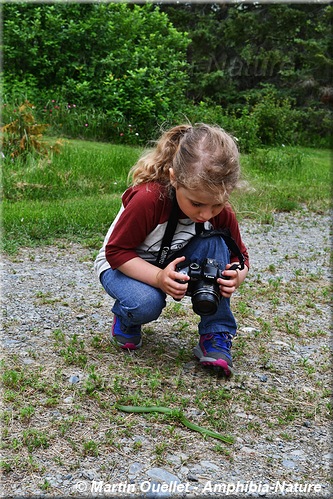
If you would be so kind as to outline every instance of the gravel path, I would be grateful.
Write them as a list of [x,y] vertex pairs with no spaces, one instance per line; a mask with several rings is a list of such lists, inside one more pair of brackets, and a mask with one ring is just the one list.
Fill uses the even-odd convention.
[[[164,431],[167,423],[157,418],[148,419],[143,416],[121,415],[124,423],[136,422],[129,433],[121,425],[119,416],[100,422],[101,406],[93,399],[85,404],[85,417],[78,424],[78,396],[73,391],[87,376],[87,369],[64,361],[54,343],[58,331],[77,336],[79,340],[90,341],[96,333],[106,338],[110,327],[110,300],[97,281],[92,268],[93,255],[91,251],[76,244],[59,243],[51,247],[21,249],[17,255],[3,258],[3,335],[2,340],[6,382],[3,387],[3,462],[2,497],[37,496],[130,496],[161,497],[222,496],[226,495],[263,497],[278,495],[308,497],[330,496],[329,469],[331,460],[329,436],[328,392],[330,388],[329,307],[327,296],[330,276],[329,257],[329,217],[306,212],[299,214],[276,214],[272,225],[259,225],[244,220],[241,230],[250,253],[252,268],[243,290],[235,299],[241,311],[242,302],[249,304],[250,312],[239,317],[239,338],[234,341],[238,353],[244,341],[248,346],[247,352],[236,357],[236,375],[228,381],[210,378],[207,390],[222,386],[231,394],[242,396],[233,403],[231,416],[236,440],[230,455],[213,450],[217,443],[178,426],[178,443],[164,449],[163,460],[157,459],[157,446],[167,440]],[[57,399],[53,405],[45,387],[37,389],[36,378],[16,398],[12,395],[18,388],[7,373],[20,368],[23,373],[39,372],[40,384],[45,379],[51,388],[57,382]],[[275,405],[282,404],[286,411],[295,405],[290,398],[291,388],[302,409],[298,416],[290,419],[285,429],[270,425]],[[195,383],[206,383],[207,374],[199,372],[194,359],[186,359],[181,368],[184,383],[195,390]],[[183,338],[172,326],[178,318],[162,314],[161,318],[149,327],[169,338],[170,344]],[[109,351],[110,364],[105,366],[105,377],[115,382],[117,375],[126,376],[123,352]],[[100,440],[112,426],[112,441],[107,449],[99,452],[78,452],[79,439]],[[30,449],[27,443],[32,427],[52,433],[52,440],[46,445],[34,443]],[[65,426],[76,417],[77,442],[73,432],[64,443]],[[268,348],[272,370],[263,364],[261,350]],[[35,400],[34,413],[30,418],[24,412],[24,396],[30,406]],[[298,302],[288,299],[289,283],[297,290]],[[271,330],[268,342],[259,338],[269,322]],[[200,425],[200,411],[194,409],[187,415]],[[138,368],[144,366],[144,356],[134,358],[126,362],[138,362]],[[261,406],[257,413],[250,404],[256,396]],[[280,328],[288,320],[294,334]],[[102,363],[95,350],[94,364]],[[268,291],[260,294],[258,287]]]

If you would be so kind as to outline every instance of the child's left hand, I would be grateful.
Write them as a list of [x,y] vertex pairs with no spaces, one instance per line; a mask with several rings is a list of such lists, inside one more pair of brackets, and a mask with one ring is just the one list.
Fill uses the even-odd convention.
[[228,264],[222,274],[229,277],[229,279],[218,278],[217,283],[219,284],[220,290],[221,295],[226,298],[230,298],[231,296],[244,280],[249,269],[245,266],[243,270],[228,270],[233,264]]

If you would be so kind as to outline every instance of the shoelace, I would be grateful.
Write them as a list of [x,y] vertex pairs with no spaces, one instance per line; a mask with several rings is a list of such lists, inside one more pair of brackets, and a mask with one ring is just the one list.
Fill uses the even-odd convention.
[[121,328],[122,334],[124,334],[126,336],[137,336],[141,335],[141,330],[140,326],[131,326],[133,327],[129,327],[122,329]]
[[215,348],[229,351],[232,345],[231,338],[229,334],[227,333],[219,333],[214,335],[213,334],[212,340],[213,338],[213,345]]

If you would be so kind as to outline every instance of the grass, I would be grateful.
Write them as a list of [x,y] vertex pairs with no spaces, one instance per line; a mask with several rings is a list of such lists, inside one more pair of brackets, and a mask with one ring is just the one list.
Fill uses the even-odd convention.
[[134,164],[140,153],[139,149],[129,147],[72,140],[64,142],[62,152],[49,158],[39,158],[31,157],[25,162],[4,160],[3,171],[3,180],[4,202],[3,207],[4,245],[6,251],[14,251],[18,246],[51,243],[56,239],[63,237],[75,240],[81,240],[92,246],[99,244],[104,232],[118,211],[120,204],[120,195],[126,189],[128,169]]
[[[131,440],[133,433],[147,432],[152,439],[163,437],[155,445],[155,462],[162,466],[167,464],[167,449],[181,450],[185,442],[179,432],[179,426],[161,415],[151,414],[125,417],[113,409],[113,404],[161,405],[181,408],[186,411],[195,409],[201,425],[224,434],[236,434],[240,437],[265,434],[265,439],[274,438],[276,430],[290,440],[297,437],[290,433],[294,424],[301,425],[304,417],[317,423],[326,421],[330,392],[321,381],[329,366],[329,352],[322,350],[321,364],[314,366],[307,356],[291,365],[292,379],[281,393],[281,384],[285,373],[274,359],[274,345],[276,340],[291,343],[295,340],[306,345],[307,297],[299,291],[299,279],[309,291],[316,292],[310,276],[301,276],[287,284],[279,283],[278,290],[270,281],[254,289],[248,286],[246,293],[248,301],[265,303],[266,319],[270,327],[263,327],[263,323],[248,309],[244,317],[242,296],[235,300],[235,312],[242,325],[249,323],[262,332],[258,335],[242,335],[235,341],[234,356],[236,363],[244,368],[258,355],[257,367],[270,377],[270,382],[264,390],[260,384],[237,375],[231,384],[212,375],[198,371],[187,375],[182,368],[192,357],[183,358],[181,367],[176,361],[179,351],[169,351],[169,339],[155,333],[155,346],[159,353],[154,350],[154,344],[133,356],[120,352],[108,342],[105,335],[95,330],[83,334],[71,334],[59,329],[54,330],[47,347],[52,355],[51,363],[36,354],[42,365],[23,365],[15,354],[2,363],[3,400],[8,407],[2,411],[3,447],[7,454],[22,452],[22,463],[9,458],[1,464],[5,472],[20,469],[25,455],[24,467],[31,463],[37,451],[54,447],[54,462],[63,468],[68,465],[68,455],[63,457],[67,464],[58,461],[56,446],[70,447],[78,460],[91,456],[96,457],[118,447],[122,453],[121,442],[126,439],[133,455],[140,454],[142,447],[137,439]],[[270,303],[270,292],[278,292],[282,302],[293,304],[300,317],[296,323],[299,331],[296,335],[286,323],[292,324],[293,316],[286,314],[281,324],[275,321],[276,307]],[[165,315],[175,328],[182,329],[182,315],[178,318],[179,304],[170,302]],[[65,380],[68,365],[84,374],[79,384],[71,385]],[[183,314],[188,316],[189,330],[182,343],[186,343],[189,351],[196,322],[183,308]],[[233,451],[214,441],[211,446],[214,452],[223,454],[231,460]],[[253,420],[237,421],[237,410],[252,415]],[[73,407],[67,416],[63,401],[69,396],[73,399]],[[170,360],[167,364],[156,362],[156,355],[162,359],[167,355]],[[328,298],[321,294],[321,305],[327,304]],[[44,302],[41,306],[56,307],[56,303]],[[328,332],[318,331],[319,336],[327,336]],[[144,330],[148,342],[149,325]],[[317,382],[315,391],[310,387]],[[122,368],[117,360],[121,356]],[[59,417],[51,416],[56,413],[58,408]],[[148,423],[141,426],[140,419]],[[309,389],[303,391],[305,384]]]
[[[193,362],[192,349],[197,340],[197,317],[182,303],[170,301],[163,312],[162,321],[143,326],[144,347],[133,354],[121,352],[109,342],[106,332],[94,315],[109,317],[111,304],[103,299],[103,291],[93,283],[83,298],[78,299],[74,282],[53,297],[45,288],[26,289],[24,299],[44,317],[60,317],[59,307],[66,310],[61,318],[62,324],[46,332],[41,325],[28,332],[30,345],[24,352],[12,350],[1,363],[2,407],[1,416],[3,457],[0,463],[8,491],[12,484],[29,480],[44,493],[58,494],[59,490],[48,478],[48,467],[55,468],[59,475],[75,474],[96,467],[101,476],[109,478],[119,464],[130,460],[173,469],[170,455],[177,453],[188,467],[205,459],[220,462],[225,466],[240,459],[239,446],[256,447],[259,442],[285,442],[296,447],[300,438],[311,440],[312,428],[325,432],[332,415],[330,372],[329,328],[316,324],[315,316],[324,319],[332,291],[323,274],[302,271],[298,268],[297,247],[284,263],[295,269],[288,283],[278,277],[279,263],[262,270],[265,276],[251,273],[233,299],[233,309],[241,331],[233,343],[233,356],[237,371],[230,381],[208,372]],[[51,243],[69,259],[63,238],[79,241],[90,247],[81,249],[75,264],[90,262],[120,204],[120,193],[125,188],[127,172],[141,151],[133,148],[68,140],[62,155],[53,158],[48,168],[44,161],[13,166],[4,164],[4,222],[6,251],[14,253],[18,246]],[[269,222],[274,211],[289,210],[296,212],[306,208],[315,212],[326,212],[330,202],[330,155],[328,150],[277,148],[242,157],[244,174],[255,190],[233,196],[233,200],[240,217],[249,217],[263,223]],[[114,408],[116,403],[127,405],[160,405],[181,409],[194,423],[235,438],[237,444],[228,446],[190,431],[160,414],[123,415]],[[267,454],[267,465],[262,476],[281,477],[281,462]],[[6,335],[18,330],[22,319],[14,316],[4,317]],[[304,471],[303,480],[328,480],[324,470]],[[23,265],[21,252],[9,256],[19,276]],[[320,442],[311,446],[311,460],[319,458]],[[317,250],[310,248],[307,262],[310,266]],[[300,355],[300,347],[314,346],[315,350]],[[72,323],[68,316],[82,314],[79,323]],[[71,375],[79,376],[79,383],[69,383]],[[35,263],[33,251],[24,264]]]
[[[38,478],[39,488],[54,493],[59,492],[48,480],[46,461],[61,474],[76,473],[83,467],[98,468],[103,477],[108,471],[102,469],[111,457],[113,470],[116,455],[138,462],[146,462],[147,447],[154,466],[171,467],[170,454],[181,455],[185,465],[207,459],[232,463],[239,451],[237,444],[229,445],[205,438],[161,414],[122,414],[115,409],[115,403],[127,405],[160,405],[180,409],[195,423],[254,446],[260,441],[273,443],[280,439],[296,446],[305,420],[314,426],[325,428],[329,423],[332,409],[329,390],[330,353],[326,346],[330,330],[314,329],[310,338],[308,325],[314,314],[308,300],[316,304],[316,314],[321,315],[329,302],[328,285],[323,288],[323,276],[298,273],[288,283],[273,277],[259,283],[250,275],[234,300],[234,309],[241,331],[234,342],[233,355],[238,373],[228,381],[191,364],[193,360],[191,350],[196,340],[197,317],[183,304],[170,301],[162,315],[168,325],[155,323],[144,326],[144,347],[133,354],[120,351],[108,341],[107,335],[90,316],[98,310],[103,315],[109,314],[109,302],[100,305],[95,299],[95,291],[84,299],[85,312],[89,318],[83,327],[53,329],[41,345],[32,346],[28,354],[34,362],[26,365],[19,354],[11,353],[1,364],[3,406],[1,415],[3,459],[0,463],[6,482],[31,475],[31,480]],[[56,314],[60,303],[39,291],[30,293],[30,300],[36,300],[41,314],[48,315]],[[312,345],[315,340],[317,352],[303,357],[292,355],[300,345]],[[274,460],[266,465],[272,476],[282,467]],[[69,311],[75,301],[75,290],[71,290],[68,297]],[[80,382],[71,384],[68,380],[73,373],[79,374]],[[262,305],[262,313],[257,317],[253,303]],[[288,356],[288,370],[279,355]],[[28,334],[42,337],[42,331],[36,330]],[[249,323],[255,332],[245,332]],[[278,295],[280,304],[273,301]],[[260,381],[264,374],[267,382]]]
[[240,215],[249,218],[253,218],[263,222],[272,222],[272,212],[291,212],[301,210],[305,207],[311,211],[318,212],[326,212],[330,205],[331,187],[331,150],[320,150],[316,149],[283,147],[270,149],[259,150],[254,153],[243,158],[243,170],[250,185],[254,190],[248,193],[237,193],[235,197],[235,205]]
[[[139,156],[142,149],[133,147],[75,140],[65,140],[61,153],[45,158],[28,157],[25,161],[5,159],[3,163],[3,191],[4,195],[3,212],[4,248],[7,252],[14,252],[19,246],[38,245],[52,242],[58,238],[66,238],[82,242],[90,247],[98,249],[108,227],[119,209],[121,193],[126,189],[128,172]],[[249,182],[250,189],[234,193],[231,200],[240,218],[252,218],[262,223],[272,222],[272,212],[301,210],[305,207],[314,211],[323,212],[328,209],[330,201],[330,150],[282,147],[272,149],[260,150],[242,157],[242,166],[245,179]]]

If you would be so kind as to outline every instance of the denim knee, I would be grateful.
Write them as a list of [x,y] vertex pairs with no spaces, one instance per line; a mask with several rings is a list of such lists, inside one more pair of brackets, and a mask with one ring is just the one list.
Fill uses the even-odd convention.
[[111,311],[121,319],[124,326],[139,325],[147,323],[157,319],[161,313],[166,304],[166,295],[160,290],[142,282],[131,278],[123,274],[117,270],[108,269],[102,273],[100,280],[106,292],[116,300]]
[[214,236],[205,238],[199,237],[194,238],[184,249],[179,251],[179,256],[183,255],[189,260],[194,261],[201,264],[204,259],[208,258],[217,259],[220,268],[224,269],[226,264],[230,262],[230,256],[228,248],[222,237],[216,235]]
[[112,309],[113,313],[120,317],[123,324],[127,326],[146,324],[155,320],[159,317],[166,304],[165,296],[160,292],[152,287],[152,292],[133,297],[129,300],[124,301],[116,300]]

